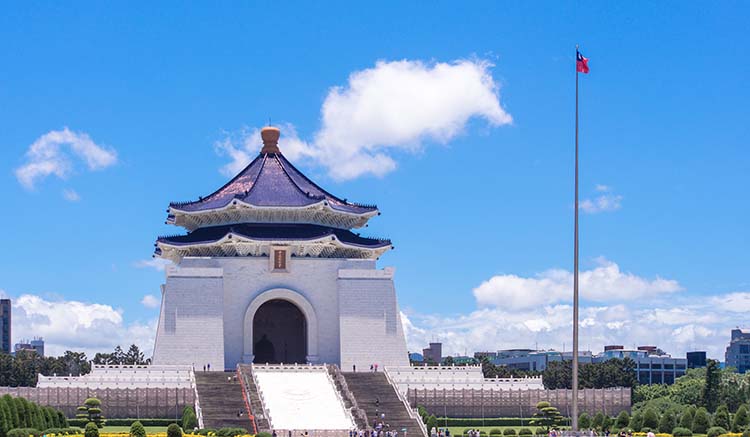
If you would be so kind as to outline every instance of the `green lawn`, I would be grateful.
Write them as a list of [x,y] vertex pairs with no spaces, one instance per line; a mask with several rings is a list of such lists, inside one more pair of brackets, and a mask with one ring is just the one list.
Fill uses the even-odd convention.
[[[100,429],[100,433],[126,433],[130,431],[130,426],[105,426]],[[166,433],[167,428],[160,426],[144,426],[145,430],[147,434]]]

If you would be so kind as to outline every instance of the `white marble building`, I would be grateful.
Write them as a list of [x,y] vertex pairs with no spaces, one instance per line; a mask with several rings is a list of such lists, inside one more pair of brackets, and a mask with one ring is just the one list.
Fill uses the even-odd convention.
[[153,360],[155,364],[193,364],[198,368],[210,364],[212,370],[233,369],[239,363],[335,363],[348,370],[354,365],[363,370],[376,362],[381,366],[408,366],[407,351],[393,281],[393,268],[376,269],[376,259],[392,248],[391,241],[361,237],[349,229],[364,227],[369,219],[379,214],[376,207],[356,204],[334,196],[314,184],[287,161],[278,149],[279,129],[268,127],[262,130],[264,146],[257,158],[226,185],[215,192],[194,202],[169,204],[168,223],[187,228],[188,235],[161,237],[156,241],[156,255],[174,261],[176,266],[167,268]]

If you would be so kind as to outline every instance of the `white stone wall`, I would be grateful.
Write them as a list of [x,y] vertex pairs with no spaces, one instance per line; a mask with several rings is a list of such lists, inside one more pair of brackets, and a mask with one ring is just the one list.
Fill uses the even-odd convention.
[[338,282],[340,299],[339,310],[340,315],[341,357],[340,365],[343,371],[351,371],[354,364],[359,371],[367,371],[371,364],[378,364],[380,370],[387,366],[408,366],[408,354],[393,282],[393,268],[387,268],[383,270],[365,269],[340,269]]
[[169,266],[166,271],[166,283],[162,288],[162,301],[153,358],[153,363],[158,365],[177,364],[194,364],[196,369],[202,369],[203,365],[210,364],[213,370],[223,370],[225,366],[224,357],[223,326],[223,304],[224,290],[222,277],[224,272],[219,268],[199,268],[182,266],[177,267]]
[[[200,369],[204,361],[212,363],[212,370],[234,369],[237,363],[252,359],[245,349],[246,319],[251,304],[263,299],[263,294],[286,290],[308,303],[317,323],[307,323],[317,347],[314,355],[308,344],[308,359],[314,363],[347,363],[349,369],[354,361],[362,368],[376,362],[381,365],[408,365],[407,352],[392,280],[393,270],[375,270],[375,261],[319,258],[290,258],[285,272],[271,272],[269,258],[244,257],[184,258],[179,267],[168,270],[154,356],[154,364],[194,363]],[[207,311],[205,326],[190,328],[193,312]],[[170,314],[177,314],[177,333],[164,329],[171,324]],[[211,272],[214,276],[200,276],[194,272]],[[221,367],[216,357],[220,345]],[[215,324],[220,319],[220,330]]]

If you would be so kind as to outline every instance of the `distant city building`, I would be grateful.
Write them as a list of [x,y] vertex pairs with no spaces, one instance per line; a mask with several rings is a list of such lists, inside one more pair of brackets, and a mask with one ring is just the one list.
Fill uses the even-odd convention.
[[[636,363],[636,376],[641,384],[672,384],[677,377],[684,375],[687,367],[687,358],[672,358],[657,346],[642,346],[635,349],[627,349],[622,345],[606,345],[602,353],[594,356],[591,351],[579,351],[579,363],[583,364],[604,362],[611,359],[617,358],[621,359],[630,358]],[[572,352],[562,352],[553,350],[541,351],[530,349],[508,349],[495,352],[475,352],[475,357],[480,358],[484,356],[488,357],[494,364],[504,366],[510,369],[530,371],[544,371],[551,362],[556,362],[572,360]]]
[[11,354],[11,303],[10,299],[0,299],[0,347],[1,351],[7,354]]
[[687,352],[686,356],[687,360],[687,365],[688,369],[699,368],[706,367],[706,351],[693,351],[691,352]]
[[442,363],[442,343],[436,343],[430,342],[428,348],[423,349],[423,356],[425,362],[432,362],[438,364]]
[[619,349],[610,346],[605,348],[605,350],[595,358],[595,362],[603,362],[610,359],[617,358],[621,359],[628,358],[632,359],[636,364],[636,375],[640,384],[648,385],[653,384],[673,384],[675,379],[685,374],[687,366],[687,358],[676,358],[672,357],[656,346],[641,346],[636,349],[626,349],[620,346]]
[[38,337],[31,340],[22,340],[14,345],[14,354],[15,354],[21,351],[34,351],[38,355],[42,357],[44,356],[44,341],[42,337]]
[[732,330],[730,343],[726,349],[725,358],[726,367],[733,367],[740,373],[745,373],[750,367],[750,333],[738,328]]
[[[530,349],[510,349],[497,351],[496,357],[492,360],[493,364],[504,366],[515,370],[538,371],[544,371],[550,362],[556,362],[567,360],[572,360],[572,352],[561,352],[552,350],[548,351],[537,351]],[[579,351],[579,363],[593,363],[593,357],[591,351]]]
[[480,361],[484,358],[487,358],[490,362],[494,361],[497,357],[497,352],[475,352],[474,354],[474,358]]

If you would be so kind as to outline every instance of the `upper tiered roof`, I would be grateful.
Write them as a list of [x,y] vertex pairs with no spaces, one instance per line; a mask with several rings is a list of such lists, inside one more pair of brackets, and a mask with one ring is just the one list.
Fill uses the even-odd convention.
[[234,257],[238,256],[251,257],[268,256],[278,246],[286,247],[290,256],[301,257],[375,259],[394,247],[389,240],[368,238],[352,233],[350,229],[364,226],[371,217],[379,214],[377,207],[357,204],[339,198],[322,189],[296,169],[281,153],[278,147],[279,128],[267,127],[260,131],[264,145],[259,155],[244,169],[228,183],[210,195],[193,202],[170,203],[167,222],[187,228],[189,234],[161,237],[156,240],[155,255],[178,262],[184,257],[203,256]]
[[259,155],[236,176],[225,185],[213,193],[196,201],[170,203],[168,213],[168,223],[185,227],[190,230],[206,226],[248,222],[308,223],[345,229],[363,227],[372,216],[379,214],[376,206],[356,204],[334,196],[314,183],[292,165],[280,152],[277,145],[281,130],[274,127],[266,127],[261,132],[264,146]]

